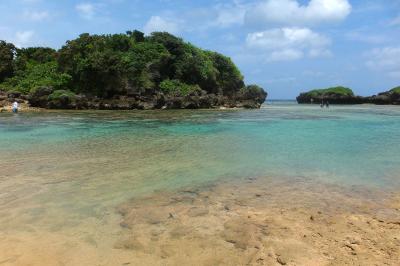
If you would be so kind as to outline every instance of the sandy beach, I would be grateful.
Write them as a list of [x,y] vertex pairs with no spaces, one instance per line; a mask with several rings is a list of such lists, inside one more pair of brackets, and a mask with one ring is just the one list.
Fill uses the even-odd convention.
[[[104,235],[102,243],[90,238],[78,241],[80,232],[63,235],[47,232],[33,232],[17,235],[1,234],[0,255],[2,265],[83,265],[165,265],[398,265],[400,254],[400,195],[396,193],[382,193],[377,190],[355,188],[345,189],[336,185],[313,184],[300,180],[294,182],[278,182],[267,178],[257,179],[252,178],[239,181],[225,182],[194,189],[188,188],[175,192],[157,191],[152,195],[133,199],[119,205],[115,211],[115,216],[103,225]],[[85,227],[89,230],[93,225],[89,224]]]

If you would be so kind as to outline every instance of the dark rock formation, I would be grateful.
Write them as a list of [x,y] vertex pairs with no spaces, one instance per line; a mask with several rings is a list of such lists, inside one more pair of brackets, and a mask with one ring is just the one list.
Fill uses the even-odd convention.
[[329,102],[327,103],[334,104],[361,104],[365,103],[365,98],[360,96],[354,96],[335,94],[330,94],[314,97],[311,96],[306,93],[301,93],[296,99],[299,104],[319,104]]
[[396,87],[398,88],[395,88],[386,92],[380,93],[377,95],[366,97],[366,102],[379,105],[400,105],[400,87]]
[[27,103],[27,99],[26,95],[22,95],[21,93],[17,92],[9,92],[1,91],[0,89],[0,108],[3,108],[10,105],[14,102],[23,103]]
[[208,94],[204,91],[197,93],[192,93],[185,96],[165,95],[163,92],[157,91],[126,95],[115,95],[109,99],[79,94],[77,95],[69,91],[59,90],[55,90],[50,87],[42,87],[38,88],[27,97],[31,106],[36,107],[52,109],[88,109],[111,110],[124,110],[137,109],[141,110],[160,109],[202,109],[223,107],[230,108],[238,107],[239,108],[259,108],[266,99],[267,93],[259,87],[253,85],[235,95],[225,96],[213,94]]

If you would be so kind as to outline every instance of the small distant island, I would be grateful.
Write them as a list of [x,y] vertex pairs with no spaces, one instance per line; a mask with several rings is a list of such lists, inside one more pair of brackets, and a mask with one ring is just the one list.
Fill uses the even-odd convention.
[[301,94],[296,98],[298,103],[303,104],[319,104],[324,102],[328,102],[332,104],[365,104],[367,103],[381,105],[400,105],[400,87],[397,87],[385,92],[380,93],[376,95],[364,97],[355,95],[353,91],[349,88],[341,86],[322,89],[318,89],[309,91]]
[[15,45],[0,40],[0,107],[6,106],[14,101],[34,107],[56,109],[109,109],[118,110],[141,109],[188,109],[228,107],[259,108],[266,99],[267,93],[257,85],[245,85],[243,76],[231,59],[219,53],[201,49],[175,36],[165,32],[155,32],[148,36],[137,30],[122,34],[98,35],[82,34],[76,39],[68,41],[60,50],[44,47],[35,47],[18,49]]

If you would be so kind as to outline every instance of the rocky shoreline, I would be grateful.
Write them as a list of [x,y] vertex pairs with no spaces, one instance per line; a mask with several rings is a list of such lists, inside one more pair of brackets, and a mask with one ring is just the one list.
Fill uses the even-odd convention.
[[[17,101],[23,109],[35,108],[54,109],[68,109],[83,110],[87,109],[96,110],[130,110],[134,109],[141,110],[166,109],[200,109],[219,108],[223,107],[228,108],[244,108],[253,109],[260,108],[262,104],[267,99],[267,92],[256,90],[247,90],[244,92],[229,96],[224,95],[208,94],[205,92],[195,93],[184,96],[180,96],[166,95],[159,91],[153,90],[149,90],[143,93],[134,93],[123,95],[116,95],[108,99],[92,96],[80,94],[79,95],[71,94],[66,91],[56,91],[50,87],[40,87],[32,93],[25,95],[18,92],[10,92],[0,91],[0,107],[7,111],[12,102]],[[55,92],[58,93],[57,97],[53,97]]]
[[391,91],[387,91],[382,93],[380,93],[377,95],[366,97],[364,98],[368,104],[369,103],[380,105],[400,105],[400,92],[392,90]]

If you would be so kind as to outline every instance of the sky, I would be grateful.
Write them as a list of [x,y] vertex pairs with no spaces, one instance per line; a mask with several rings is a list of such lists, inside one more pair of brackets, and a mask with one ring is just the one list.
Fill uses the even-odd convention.
[[202,48],[217,51],[231,57],[244,75],[246,83],[260,85],[267,91],[271,99],[293,99],[302,91],[340,85],[351,87],[358,95],[372,95],[400,85],[400,0],[199,0],[195,1],[183,0],[7,0],[0,0],[0,40],[12,42],[19,47],[42,46],[61,48],[65,41],[76,38],[82,33],[100,34],[105,33],[120,33],[136,29],[148,34],[154,31],[168,31]]

